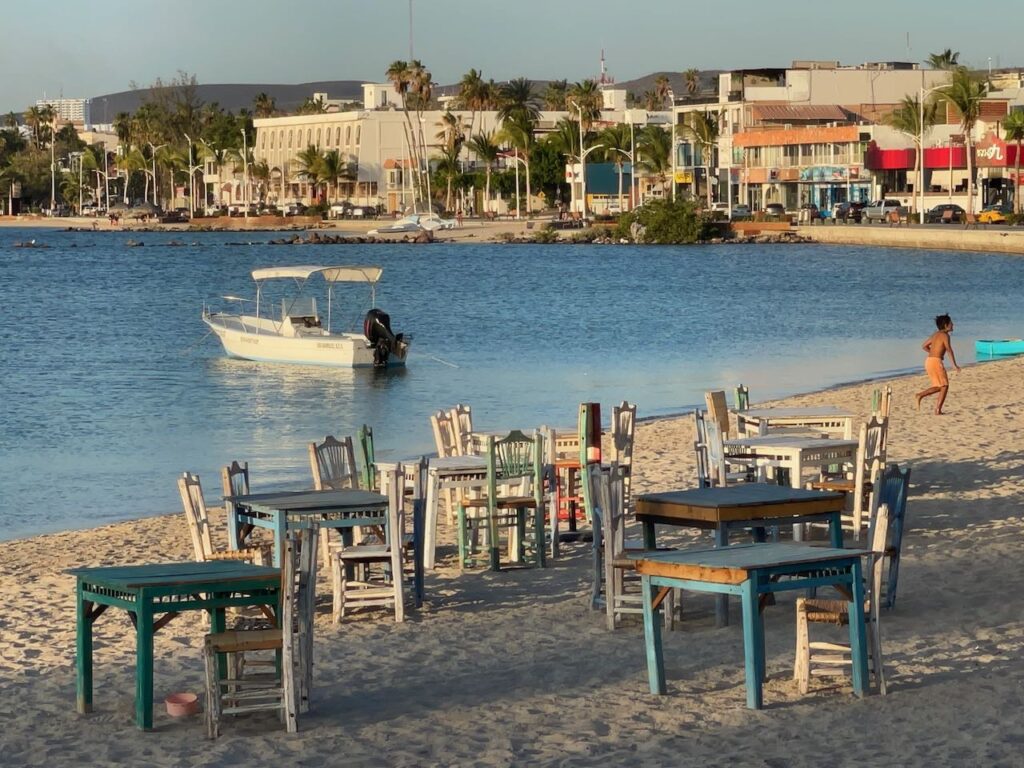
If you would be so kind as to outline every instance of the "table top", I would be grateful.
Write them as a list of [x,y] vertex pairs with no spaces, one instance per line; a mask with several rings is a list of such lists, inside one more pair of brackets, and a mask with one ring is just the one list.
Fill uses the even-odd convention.
[[89,583],[97,583],[131,589],[146,587],[166,587],[180,585],[192,585],[214,582],[265,580],[270,584],[277,584],[281,579],[279,569],[253,565],[238,561],[211,561],[82,568],[71,569],[66,572]]
[[486,457],[477,455],[469,455],[467,456],[434,457],[428,458],[428,468],[433,469],[446,471],[451,470],[455,471],[462,470],[474,471],[472,470],[486,471],[487,460]]
[[747,419],[756,419],[819,418],[852,418],[856,415],[835,406],[808,406],[804,407],[779,407],[753,408],[743,411],[738,411],[737,414]]
[[817,437],[793,435],[770,435],[754,436],[731,439],[724,441],[725,448],[760,448],[790,450],[821,450],[833,448],[839,448],[858,447],[858,440],[854,439],[821,438]]
[[263,493],[229,496],[224,499],[238,505],[288,512],[315,511],[327,510],[332,511],[387,507],[388,497],[378,493],[357,489],[317,490]]
[[642,558],[635,560],[637,570],[640,574],[664,576],[717,583],[739,583],[748,579],[748,571],[811,563],[815,564],[834,561],[849,561],[869,553],[858,549],[838,549],[798,543],[773,542],[736,545],[711,549],[649,552]]
[[745,483],[731,486],[708,488],[697,488],[659,493],[640,494],[636,499],[636,518],[641,521],[656,517],[658,522],[685,521],[723,522],[738,520],[767,519],[840,511],[844,508],[845,494],[838,492],[801,489],[766,483]]

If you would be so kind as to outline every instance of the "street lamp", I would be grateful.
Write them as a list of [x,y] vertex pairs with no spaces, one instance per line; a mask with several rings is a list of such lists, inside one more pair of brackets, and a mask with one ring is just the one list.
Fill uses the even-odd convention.
[[79,165],[79,175],[78,196],[79,198],[77,215],[81,216],[81,213],[83,202],[82,188],[83,184],[83,165],[82,158],[84,153],[79,151],[80,152],[70,152],[69,157],[73,160],[77,160]]
[[[214,162],[216,163],[216,144],[201,138],[197,140],[203,144],[207,151],[208,155],[214,158]],[[209,194],[209,184],[206,179],[205,164],[204,160],[204,213],[208,202]]]
[[247,151],[247,138],[245,129],[243,127],[241,131],[243,142],[243,188],[242,192],[244,211],[244,219],[248,218],[249,201],[248,200],[248,174]]
[[[919,200],[919,223],[923,225],[925,222],[924,197],[924,148],[923,144],[924,140],[924,100],[927,95],[944,89],[947,85],[936,86],[925,90],[922,84],[920,89],[919,98],[919,121],[918,150],[920,157],[920,167],[918,183],[919,190],[917,195]],[[950,164],[952,156],[952,148],[951,144],[949,149],[950,157]],[[950,189],[952,186],[952,174],[950,171]]]
[[151,142],[147,142],[147,144],[151,149],[152,170],[153,182],[153,203],[155,207],[157,204],[157,187],[156,164],[156,151],[167,146],[167,144],[155,145]]
[[[518,156],[518,146],[513,154],[505,153],[501,155],[506,159],[510,159],[516,161],[515,171],[516,185],[516,220],[521,219],[520,208],[519,164],[523,164],[526,175],[529,177],[529,164],[528,160]],[[528,197],[527,202],[527,219],[530,219],[531,209],[530,201]]]
[[[621,153],[622,154],[629,159],[631,167],[631,187],[632,189],[633,167],[633,153],[614,147],[610,147],[609,150]],[[621,163],[618,171],[619,179],[619,211],[622,212],[622,170]],[[633,206],[631,200],[631,211]]]
[[199,165],[193,165],[193,144],[189,134],[184,134],[189,146],[188,158],[189,194],[190,219],[194,218],[195,208],[194,179],[194,172],[203,166]]
[[577,110],[579,115],[580,137],[581,192],[581,214],[583,219],[586,220],[586,186],[585,163],[585,157],[587,153],[584,149],[584,138],[583,115],[582,107],[577,102],[570,100],[569,104]]

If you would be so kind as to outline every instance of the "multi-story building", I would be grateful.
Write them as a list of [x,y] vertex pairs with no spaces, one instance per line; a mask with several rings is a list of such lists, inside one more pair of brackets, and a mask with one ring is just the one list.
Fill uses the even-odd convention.
[[71,98],[64,98],[48,99],[44,98],[36,101],[36,107],[48,106],[52,108],[58,120],[62,122],[68,122],[78,125],[86,125],[90,123],[89,99]]

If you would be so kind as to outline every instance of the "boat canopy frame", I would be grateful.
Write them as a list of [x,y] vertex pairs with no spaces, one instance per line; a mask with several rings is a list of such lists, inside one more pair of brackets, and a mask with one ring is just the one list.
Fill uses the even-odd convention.
[[[252,270],[251,275],[257,286],[256,297],[256,317],[259,321],[261,296],[263,282],[274,279],[292,279],[298,287],[300,296],[309,279],[315,275],[321,275],[328,286],[328,304],[327,333],[331,333],[331,322],[333,291],[334,285],[339,282],[356,283],[369,283],[371,291],[371,307],[376,307],[375,294],[376,284],[382,276],[383,268],[375,266],[306,266],[274,267]],[[279,329],[283,326],[285,317],[281,318]],[[257,322],[257,336],[259,333],[259,326]],[[299,298],[297,295],[293,302]]]

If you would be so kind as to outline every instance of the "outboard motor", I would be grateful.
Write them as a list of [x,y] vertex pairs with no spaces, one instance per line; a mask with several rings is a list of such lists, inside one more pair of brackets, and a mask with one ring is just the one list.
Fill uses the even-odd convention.
[[391,328],[389,315],[381,310],[375,308],[368,311],[364,319],[364,335],[374,349],[374,367],[385,367],[388,363],[389,357],[393,354],[400,358],[404,359],[408,344],[403,340],[403,334],[394,334]]

